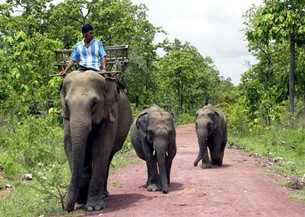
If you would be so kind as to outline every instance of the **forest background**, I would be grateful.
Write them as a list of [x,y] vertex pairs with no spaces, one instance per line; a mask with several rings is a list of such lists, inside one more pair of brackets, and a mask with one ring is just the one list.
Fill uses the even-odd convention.
[[[126,86],[126,92],[132,105],[134,117],[144,108],[156,103],[165,109],[175,114],[177,125],[195,122],[195,111],[210,102],[226,114],[229,128],[229,143],[261,156],[267,157],[277,163],[271,168],[299,180],[305,177],[305,135],[304,131],[305,107],[305,11],[303,1],[291,0],[265,0],[261,6],[253,5],[244,15],[244,33],[250,50],[258,61],[242,74],[241,83],[237,86],[232,84],[230,78],[224,79],[216,68],[211,57],[201,55],[194,46],[177,38],[172,41],[166,39],[160,43],[154,44],[155,35],[167,32],[161,27],[153,26],[147,18],[147,8],[144,4],[136,5],[129,0],[67,0],[55,5],[49,0],[8,0],[0,6],[0,180],[0,190],[11,189],[9,195],[1,197],[0,216],[22,216],[63,215],[62,207],[69,176],[69,171],[63,148],[62,119],[54,113],[60,108],[59,87],[63,79],[58,76],[49,76],[60,72],[56,65],[54,50],[71,49],[76,42],[82,39],[81,28],[84,23],[91,23],[95,28],[95,37],[101,40],[106,46],[119,45],[129,45],[129,64],[121,79]],[[133,151],[128,137],[118,158],[128,163],[128,155]],[[303,200],[305,193],[300,184],[294,196]],[[30,183],[24,180],[24,174],[33,174],[34,178]],[[123,162],[115,159],[112,170],[116,168]],[[164,56],[158,56],[158,49],[164,50]],[[286,185],[294,187],[294,183],[287,181]],[[45,207],[42,203],[54,204]]]

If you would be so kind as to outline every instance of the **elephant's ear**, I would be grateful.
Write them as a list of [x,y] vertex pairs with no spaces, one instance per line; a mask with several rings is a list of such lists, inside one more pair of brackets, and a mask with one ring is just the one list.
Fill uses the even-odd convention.
[[148,119],[148,114],[147,112],[143,112],[145,113],[140,114],[137,119],[136,122],[136,126],[140,133],[140,134],[145,136],[147,134],[148,122],[149,122]]
[[114,79],[106,78],[106,84],[104,88],[105,88],[103,92],[104,93],[105,105],[104,103],[105,114],[103,115],[107,116],[110,113],[112,109],[114,104],[117,103],[118,99],[118,94],[117,89],[116,82]]
[[197,119],[197,118],[200,114],[201,112],[202,114],[202,109],[198,109],[195,115],[196,119]]
[[105,91],[106,96],[105,96],[107,101],[112,103],[117,102],[118,98],[118,93],[116,84],[116,80],[110,78],[106,78],[106,93]]
[[214,119],[215,123],[214,125],[215,129],[219,127],[220,117],[219,113],[215,110],[214,112],[215,116],[214,115],[215,121]]
[[61,110],[61,114],[64,119],[69,120],[69,110],[67,106],[65,101],[66,89],[63,83],[62,83],[60,87],[60,94]]

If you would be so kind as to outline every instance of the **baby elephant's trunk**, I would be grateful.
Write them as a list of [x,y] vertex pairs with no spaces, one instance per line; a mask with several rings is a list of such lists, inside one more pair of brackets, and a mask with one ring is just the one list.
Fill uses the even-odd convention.
[[194,167],[197,166],[199,161],[202,160],[202,159],[204,155],[204,149],[202,148],[201,147],[198,155],[195,161],[194,162]]
[[158,145],[155,146],[156,150],[158,165],[159,172],[161,181],[162,188],[162,192],[164,193],[168,193],[169,185],[167,176],[168,178],[166,167],[166,157],[167,145],[165,141],[162,141],[156,140],[156,143],[154,143]]

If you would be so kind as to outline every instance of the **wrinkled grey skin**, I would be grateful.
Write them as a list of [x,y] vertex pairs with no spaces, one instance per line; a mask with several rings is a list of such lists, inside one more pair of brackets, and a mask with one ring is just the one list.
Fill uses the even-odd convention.
[[[227,141],[227,127],[225,115],[221,111],[217,110],[210,104],[209,104],[196,112],[196,131],[198,139],[199,145],[199,153],[194,163],[194,166],[197,166],[198,162],[202,159],[202,168],[210,168],[211,164],[221,166],[223,162],[224,151]],[[207,149],[208,149],[209,147],[210,157]]]
[[137,153],[138,157],[146,161],[148,177],[147,183],[148,187],[148,191],[158,191],[162,190],[163,193],[167,193],[169,188],[170,178],[170,173],[173,160],[176,154],[176,135],[173,115],[170,113],[165,111],[156,105],[142,111],[132,124],[130,132],[131,141]]
[[[109,195],[107,188],[107,182],[110,163],[115,153],[120,150],[128,134],[132,119],[132,111],[127,96],[121,91],[117,90],[115,81],[107,79],[95,72],[91,71],[82,72],[74,71],[64,79],[61,91],[61,97],[62,113],[64,120],[64,140],[65,150],[69,163],[71,171],[71,179],[67,194],[66,209],[69,212],[73,210],[76,202],[86,204],[85,208],[89,211],[103,209],[105,204],[103,198]],[[110,121],[108,116],[111,111],[115,121]]]

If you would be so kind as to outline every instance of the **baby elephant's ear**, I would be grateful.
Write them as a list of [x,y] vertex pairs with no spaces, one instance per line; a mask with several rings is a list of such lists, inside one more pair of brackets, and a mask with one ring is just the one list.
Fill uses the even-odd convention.
[[215,124],[214,125],[215,129],[218,128],[219,123],[220,119],[220,116],[218,112],[216,111],[214,112],[215,116],[214,114],[214,120]]
[[148,125],[148,113],[146,112],[141,114],[140,114],[136,121],[136,125],[137,129],[141,132],[139,133],[143,133],[146,134]]

